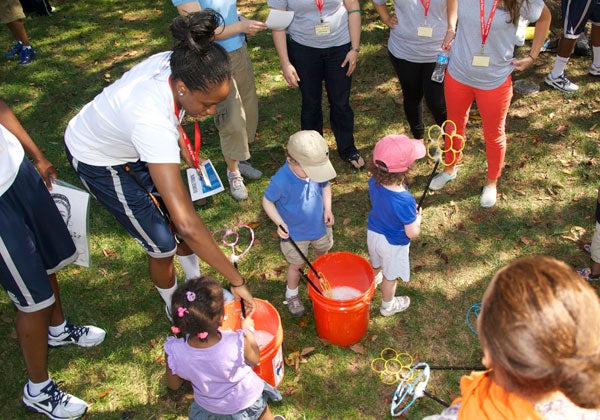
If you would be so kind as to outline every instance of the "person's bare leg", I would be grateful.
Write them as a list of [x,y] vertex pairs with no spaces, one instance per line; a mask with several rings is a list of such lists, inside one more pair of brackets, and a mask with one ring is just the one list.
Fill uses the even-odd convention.
[[59,290],[56,274],[49,274],[48,277],[49,281],[55,297],[55,303],[52,308],[51,316],[49,325],[54,326],[59,326],[64,322],[65,318],[63,311]]
[[24,25],[21,20],[17,20],[6,24],[12,34],[16,40],[21,42],[25,46],[31,46]]
[[149,257],[149,270],[151,279],[158,288],[165,289],[173,287],[175,283],[175,271],[173,261],[173,257],[159,258]]
[[557,49],[557,55],[564,58],[569,58],[571,55],[573,51],[576,44],[577,39],[573,39],[561,37]]
[[267,405],[265,409],[259,418],[259,420],[273,420],[274,417],[271,411],[269,406]]
[[234,172],[238,171],[239,167],[239,161],[224,156],[225,162],[226,162],[227,170],[230,172]]
[[383,275],[383,280],[381,285],[382,295],[382,301],[385,302],[390,302],[395,296],[396,289],[397,285],[397,281],[395,279],[393,280],[389,280],[384,276]]
[[49,379],[47,367],[48,337],[48,332],[52,311],[54,305],[38,311],[29,313],[18,310],[16,321],[16,327],[17,335],[28,374],[30,380],[35,383],[40,383]]

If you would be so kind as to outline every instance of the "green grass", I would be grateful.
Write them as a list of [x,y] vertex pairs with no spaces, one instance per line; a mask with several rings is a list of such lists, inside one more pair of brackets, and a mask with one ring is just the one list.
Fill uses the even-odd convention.
[[[227,194],[218,194],[197,212],[212,231],[240,223],[257,223],[255,247],[239,263],[254,296],[269,300],[280,311],[284,332],[283,355],[309,347],[316,347],[297,372],[289,365],[280,388],[285,399],[271,408],[289,419],[358,418],[389,418],[389,402],[395,386],[383,384],[371,370],[370,363],[386,346],[412,355],[415,360],[437,365],[478,365],[481,355],[477,340],[464,323],[467,309],[478,301],[495,270],[518,256],[542,253],[558,257],[575,266],[589,265],[589,257],[579,247],[593,235],[593,215],[599,171],[600,83],[586,74],[591,58],[573,58],[568,65],[568,76],[582,87],[575,95],[565,95],[544,86],[535,97],[514,97],[507,123],[509,145],[496,208],[481,209],[478,201],[486,166],[480,121],[470,119],[465,159],[457,179],[440,192],[430,193],[425,200],[422,234],[411,246],[412,276],[409,284],[400,284],[398,293],[410,295],[412,306],[402,314],[388,319],[379,316],[380,290],[375,293],[368,332],[362,344],[366,354],[322,343],[316,333],[310,303],[304,286],[301,293],[307,304],[307,316],[293,319],[283,305],[286,266],[277,243],[274,227],[262,211],[260,201],[269,178],[284,161],[283,143],[299,126],[300,92],[287,87],[268,31],[250,39],[260,104],[259,138],[252,146],[254,163],[268,176],[248,184],[251,198],[238,204]],[[54,379],[64,381],[64,389],[92,403],[87,419],[186,419],[190,400],[190,388],[170,394],[161,380],[164,368],[162,346],[169,332],[162,304],[149,279],[145,253],[96,202],[92,200],[90,219],[92,267],[88,269],[70,266],[59,275],[65,311],[74,322],[95,324],[107,330],[106,342],[96,348],[66,348],[49,351],[49,368]],[[62,142],[65,125],[81,107],[126,70],[149,55],[171,48],[168,24],[176,13],[169,0],[133,1],[93,0],[86,3],[56,0],[57,12],[52,16],[24,20],[40,59],[25,69],[13,61],[0,64],[1,96],[13,109],[66,181],[80,185],[65,159]],[[363,155],[369,156],[377,139],[388,133],[409,133],[401,105],[401,93],[388,60],[382,26],[368,2],[364,1],[363,47],[353,82],[352,102],[356,115],[356,142]],[[366,222],[369,207],[366,172],[354,172],[332,152],[332,161],[339,175],[333,183],[333,208],[336,219],[334,251],[350,251],[366,258]],[[0,385],[0,418],[31,418],[19,404],[26,376],[14,329],[15,309],[4,294],[0,298],[0,350],[4,379]],[[428,391],[449,402],[458,395],[461,372],[434,371]],[[212,159],[222,175],[225,169],[212,121],[203,121],[203,155]],[[543,54],[533,68],[520,75],[541,83],[553,64],[554,54]],[[406,418],[418,419],[441,410],[439,403],[423,398],[410,409]],[[415,165],[413,193],[419,198],[433,163],[422,160]],[[246,15],[264,19],[267,14],[266,1],[254,7],[249,1],[241,2]],[[5,29],[0,38],[6,48],[13,42]],[[333,149],[336,144],[330,131],[324,135]],[[215,273],[203,263],[203,273]]]

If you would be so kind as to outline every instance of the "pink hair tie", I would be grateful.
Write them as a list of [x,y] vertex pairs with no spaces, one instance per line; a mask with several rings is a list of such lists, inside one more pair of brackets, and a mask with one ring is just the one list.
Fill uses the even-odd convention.
[[181,331],[178,327],[174,326],[171,326],[171,331],[175,334],[179,334]]
[[207,338],[208,336],[208,332],[204,331],[197,334],[197,335],[200,340],[203,340]]
[[194,292],[188,291],[186,293],[187,300],[190,302],[193,302],[196,298],[196,294]]
[[181,318],[183,318],[184,314],[190,312],[186,309],[188,308],[183,307],[179,306],[181,307],[178,307],[178,316]]

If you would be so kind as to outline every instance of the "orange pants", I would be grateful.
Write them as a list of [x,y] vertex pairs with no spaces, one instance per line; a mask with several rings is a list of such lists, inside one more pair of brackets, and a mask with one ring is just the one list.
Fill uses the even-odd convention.
[[[469,113],[473,100],[475,100],[482,120],[483,134],[486,146],[486,154],[488,165],[488,179],[495,180],[500,177],[504,163],[507,144],[505,130],[506,118],[513,93],[511,76],[509,76],[503,84],[493,90],[482,90],[461,83],[452,78],[447,71],[444,82],[444,89],[447,111],[447,118],[455,123],[457,133],[464,137],[466,125],[469,117]],[[447,165],[453,166],[459,158],[453,153],[445,153],[445,161]],[[452,148],[458,151],[462,147],[458,138],[452,138]],[[450,140],[448,140],[445,148],[448,149]],[[449,128],[448,124],[445,128]]]

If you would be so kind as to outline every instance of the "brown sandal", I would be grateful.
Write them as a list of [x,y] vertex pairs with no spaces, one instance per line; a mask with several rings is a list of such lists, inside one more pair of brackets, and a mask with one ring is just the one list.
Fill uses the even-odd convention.
[[345,159],[346,161],[347,162],[351,164],[354,168],[355,169],[360,170],[364,168],[365,164],[365,162],[358,152],[356,152],[351,156]]

